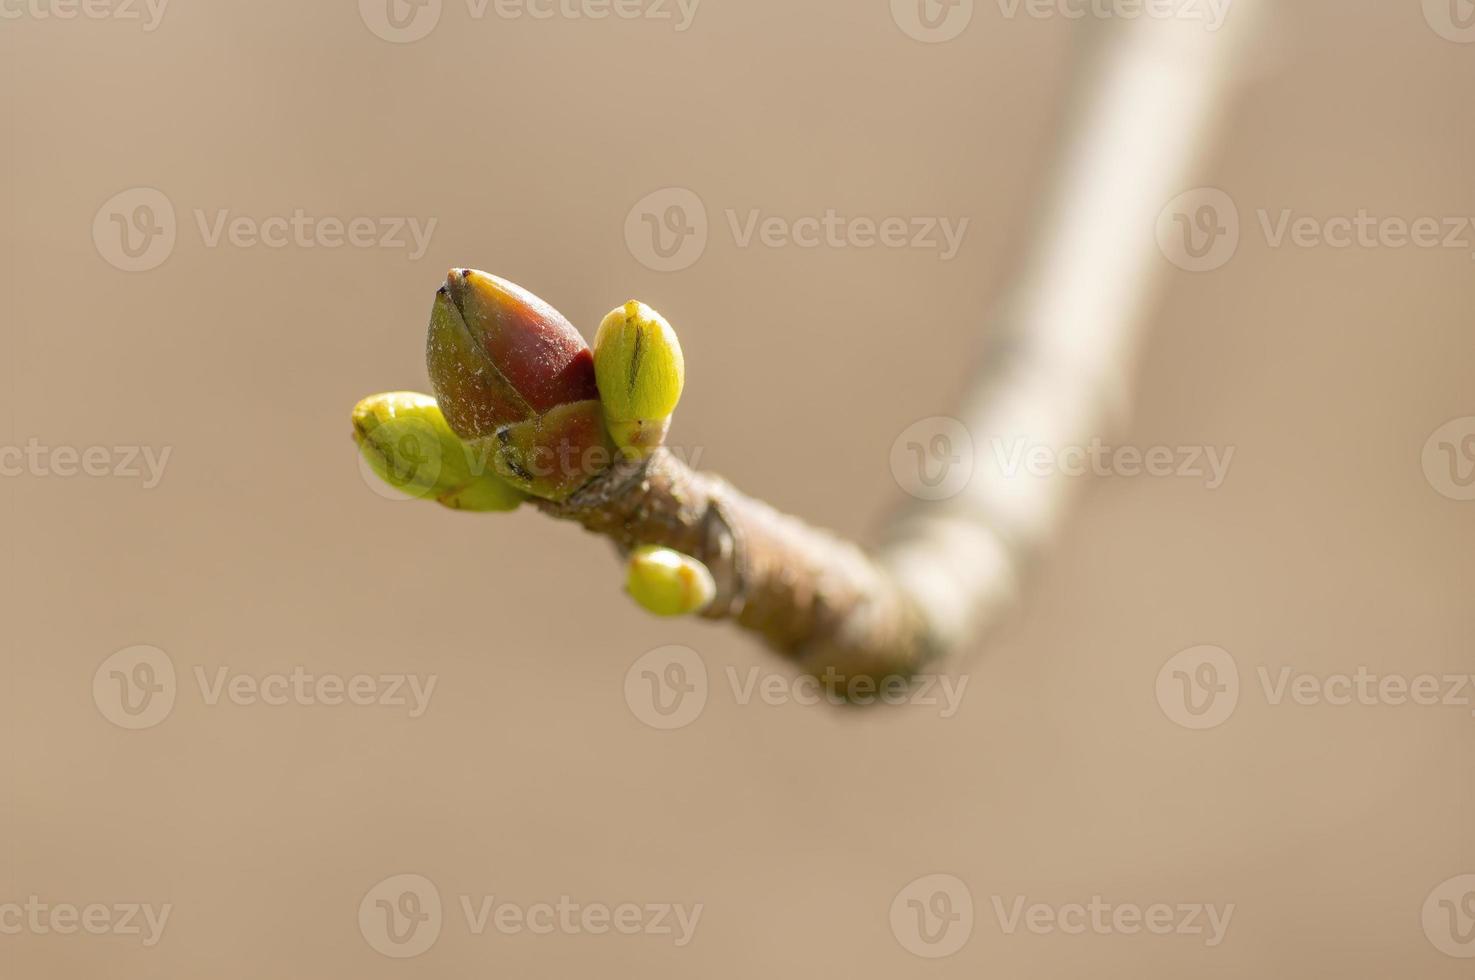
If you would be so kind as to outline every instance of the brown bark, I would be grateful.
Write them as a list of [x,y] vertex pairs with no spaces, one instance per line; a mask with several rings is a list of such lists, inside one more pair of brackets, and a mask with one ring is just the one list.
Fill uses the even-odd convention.
[[699,559],[711,570],[717,586],[717,596],[701,614],[710,619],[732,619],[813,674],[834,684],[862,674],[874,678],[913,675],[939,652],[920,609],[883,567],[856,545],[796,519],[741,493],[719,476],[693,471],[667,450],[660,449],[643,461],[621,461],[562,503],[539,501],[537,506],[550,515],[582,524],[588,530],[611,538],[623,552],[644,544],[663,545]]

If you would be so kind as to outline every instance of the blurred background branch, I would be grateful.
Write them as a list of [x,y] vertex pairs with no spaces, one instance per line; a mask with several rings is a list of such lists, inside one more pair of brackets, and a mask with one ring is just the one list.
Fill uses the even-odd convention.
[[[1129,410],[1136,349],[1155,287],[1167,267],[1153,235],[1161,209],[1182,189],[1211,145],[1220,114],[1257,23],[1259,0],[1237,0],[1232,25],[1216,33],[1182,20],[1103,21],[1092,25],[1086,64],[1073,81],[1071,117],[1016,281],[987,325],[992,332],[976,377],[960,408],[959,419],[973,440],[997,446],[1020,439],[1057,448],[1080,447],[1120,429]],[[968,484],[949,500],[914,500],[890,527],[883,562],[922,608],[942,649],[956,651],[996,622],[1019,594],[1022,575],[1057,530],[1077,480],[1059,470],[1038,478],[988,465],[976,467]]]

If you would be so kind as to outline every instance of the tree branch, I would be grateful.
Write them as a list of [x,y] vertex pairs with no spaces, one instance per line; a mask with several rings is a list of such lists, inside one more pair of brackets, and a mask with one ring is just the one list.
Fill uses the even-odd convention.
[[[681,393],[685,366],[674,331],[654,310],[632,301],[604,318],[592,354],[573,326],[549,305],[511,282],[458,268],[436,295],[426,357],[437,398],[397,392],[366,399],[355,411],[355,436],[380,475],[458,509],[507,510],[530,498],[543,512],[608,537],[626,554],[657,546],[668,561],[632,562],[633,596],[655,612],[687,612],[734,621],[832,686],[859,677],[909,677],[968,645],[1012,604],[1027,564],[1052,538],[1076,481],[1061,471],[1037,478],[977,466],[962,492],[945,501],[915,501],[892,523],[885,545],[874,555],[741,493],[720,477],[692,471],[660,444]],[[979,374],[959,413],[973,440],[1019,440],[1060,450],[1084,446],[1125,417],[1143,308],[1165,264],[1153,235],[1161,209],[1184,187],[1207,140],[1242,38],[1219,35],[1200,23],[1146,21],[1104,28],[1096,60],[1077,82],[1077,118],[1036,234]],[[1257,0],[1238,0],[1236,33],[1248,33]],[[681,578],[683,556],[700,561],[708,573]]]
[[721,477],[692,470],[663,447],[644,460],[619,462],[564,502],[536,501],[540,509],[554,517],[577,522],[590,531],[611,538],[623,553],[643,544],[658,544],[700,559],[713,575],[718,592],[700,614],[711,619],[729,619],[760,636],[771,646],[818,676],[830,667],[839,676],[910,676],[940,652],[920,608],[873,557],[848,541],[804,523],[742,493]]

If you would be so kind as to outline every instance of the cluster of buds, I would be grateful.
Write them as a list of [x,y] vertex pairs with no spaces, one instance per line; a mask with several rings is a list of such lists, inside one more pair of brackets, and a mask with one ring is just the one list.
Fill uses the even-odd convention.
[[[551,305],[511,282],[472,269],[453,269],[435,295],[428,332],[427,365],[435,396],[398,391],[366,398],[353,410],[354,436],[374,473],[400,490],[462,510],[510,511],[528,496],[561,502],[609,468],[618,453],[635,460],[647,456],[663,443],[684,384],[684,358],[674,330],[657,311],[634,300],[611,312],[601,323],[592,352],[578,331]],[[698,560],[662,547],[637,548],[629,558],[627,590],[642,607],[661,615],[679,615],[701,610],[716,593],[710,572]]]
[[456,268],[437,293],[431,315],[426,362],[438,402],[456,436],[471,445],[484,448],[504,479],[532,495],[560,502],[611,465],[613,448],[632,458],[644,457],[662,444],[684,383],[684,359],[674,330],[656,311],[634,300],[609,314],[600,325],[593,352],[569,321],[549,304],[513,283],[482,272]]

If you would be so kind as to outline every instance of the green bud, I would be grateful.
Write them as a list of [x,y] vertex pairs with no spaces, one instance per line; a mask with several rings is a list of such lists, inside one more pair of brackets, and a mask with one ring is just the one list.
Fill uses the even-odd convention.
[[707,567],[696,559],[671,549],[647,544],[636,549],[630,554],[626,589],[637,603],[652,613],[662,616],[679,616],[698,612],[710,603],[716,594],[715,582]]
[[484,272],[455,268],[437,294],[432,309],[427,346],[427,364],[434,391],[453,431],[464,441],[492,456],[498,474],[521,490],[546,499],[563,500],[609,466],[613,449],[603,425],[591,353],[583,338],[557,310],[519,286]]
[[472,511],[511,511],[525,498],[522,492],[499,477],[492,469],[492,460],[463,442],[453,433],[433,397],[415,392],[391,392],[366,397],[354,407],[352,416],[355,441],[369,466],[386,483],[409,496],[432,499],[450,508]]
[[659,313],[634,299],[606,316],[597,331],[594,350],[595,372],[606,425],[617,446],[630,456],[645,456],[662,444],[684,386],[684,357],[675,331]]

